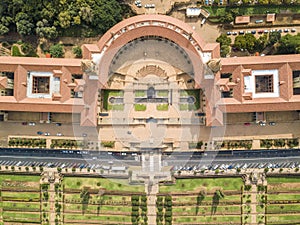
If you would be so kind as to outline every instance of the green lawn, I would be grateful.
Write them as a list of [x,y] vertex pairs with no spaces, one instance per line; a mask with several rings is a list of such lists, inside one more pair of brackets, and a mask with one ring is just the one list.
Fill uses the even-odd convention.
[[168,109],[169,105],[167,104],[160,104],[156,106],[156,109],[159,111],[168,111]]
[[[277,216],[267,215],[267,224],[282,224],[286,222],[286,223],[289,222],[289,223],[294,222],[298,222],[296,223],[292,223],[294,224],[298,224],[300,223],[300,219],[299,215],[286,215],[282,216],[284,215]],[[280,222],[282,223],[277,223]]]
[[107,109],[109,110],[116,111],[123,111],[124,109],[124,104],[115,104],[113,105],[109,104]]
[[108,110],[117,110],[121,111],[124,110],[124,105],[122,104],[113,104],[113,105],[109,103],[109,98],[112,97],[123,97],[124,95],[124,91],[118,90],[102,90],[101,95],[102,93],[103,99],[103,106],[102,104],[103,109]]
[[177,179],[175,185],[161,186],[160,187],[160,191],[161,193],[189,191],[194,191],[201,188],[207,188],[205,189],[210,190],[213,188],[221,188],[224,190],[240,190],[243,185],[243,182],[241,178],[203,178],[199,179]]
[[268,200],[300,200],[300,194],[289,194],[279,193],[281,194],[269,195],[268,196]]
[[185,103],[179,104],[179,107],[181,111],[190,110],[188,111],[197,110],[200,108],[200,89],[193,89],[191,90],[181,90],[180,93],[180,97],[186,97],[190,96],[195,98],[195,103],[191,104]]
[[[199,207],[195,206],[192,207],[188,206],[180,206],[182,207],[177,206],[173,206],[173,207],[172,211],[174,216],[185,215],[183,214],[192,215],[205,215],[210,214],[212,209],[211,205],[200,205]],[[218,206],[216,212],[233,213],[241,213],[241,207],[239,206],[233,206],[228,205],[224,206]],[[221,200],[222,202],[224,201],[222,200]]]
[[84,220],[82,221],[89,220],[107,221],[120,222],[130,222],[131,220],[131,216],[123,216],[115,215],[117,216],[107,215],[98,215],[100,216],[88,214],[88,215],[73,214],[67,213],[69,214],[65,214],[65,220]]
[[[184,198],[181,196],[173,195],[173,200],[176,199],[174,202],[179,203],[186,203],[190,202],[191,203],[195,203],[196,205],[197,200],[197,196],[191,195],[193,196],[185,196]],[[239,195],[226,195],[225,193],[225,197],[224,200],[229,201],[240,202],[241,198],[241,196]],[[213,195],[206,195],[204,199],[203,198],[203,202],[212,202],[213,198]]]
[[27,182],[39,182],[40,180],[40,176],[32,176],[16,175],[0,175],[0,183],[2,183],[4,181],[10,181]]
[[145,97],[146,95],[146,91],[144,90],[135,90],[134,94],[135,92],[135,97]]
[[186,216],[174,217],[173,215],[173,221],[176,221],[176,223],[199,222],[207,222],[211,223],[213,222],[217,223],[218,222],[222,223],[227,222],[238,222],[241,220],[241,216],[236,216],[222,215],[216,216],[218,215],[212,215],[214,216],[209,216],[203,217],[205,216],[194,217],[190,217]]
[[179,104],[179,110],[182,111],[187,111],[189,108],[188,104]]
[[299,183],[299,188],[300,186],[300,177],[269,177],[268,179],[267,177],[268,184],[273,184],[288,183]]
[[168,97],[169,93],[169,91],[167,90],[158,90],[157,92],[157,96],[160,97]]
[[[142,185],[131,185],[129,184],[127,179],[116,179],[96,178],[92,178],[72,177],[65,177],[63,181],[63,183],[65,186],[65,188],[69,188],[80,189],[85,186],[88,186],[92,188],[99,188],[101,187],[107,189],[111,191],[129,191],[140,192],[144,192],[144,186]],[[96,185],[99,184],[100,186]]]
[[135,111],[146,111],[146,107],[147,108],[145,104],[136,104],[134,105]]
[[287,212],[292,211],[300,212],[300,205],[295,204],[287,205],[288,204],[281,205],[283,204],[279,205],[275,205],[271,204],[273,205],[268,205],[267,208],[267,213],[277,213],[279,214]]

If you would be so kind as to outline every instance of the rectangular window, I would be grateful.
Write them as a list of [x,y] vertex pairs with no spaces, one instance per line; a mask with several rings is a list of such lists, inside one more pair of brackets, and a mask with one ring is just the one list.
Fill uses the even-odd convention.
[[293,71],[293,94],[296,95],[300,95],[300,71]]
[[225,79],[228,78],[230,83],[232,80],[232,74],[230,73],[222,73],[220,77],[221,79]]
[[267,93],[271,92],[272,93],[274,92],[273,75],[257,75],[259,76],[255,76],[255,92],[258,93]]
[[230,91],[225,91],[221,92],[221,97],[224,98],[232,98],[233,96],[233,89],[230,89]]
[[36,93],[49,94],[50,90],[49,88],[50,84],[50,77],[45,77],[33,76],[32,79],[32,93]]

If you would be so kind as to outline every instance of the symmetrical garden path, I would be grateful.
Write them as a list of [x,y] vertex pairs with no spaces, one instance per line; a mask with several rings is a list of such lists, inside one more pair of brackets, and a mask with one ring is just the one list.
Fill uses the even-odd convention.
[[256,222],[257,216],[256,206],[257,204],[257,186],[256,184],[252,184],[251,187],[251,224],[257,224],[257,220]]
[[55,225],[55,220],[56,216],[55,209],[55,188],[54,183],[50,183],[49,190],[50,195],[49,196],[50,202],[50,206],[49,219],[50,225]]
[[156,225],[156,194],[158,193],[159,189],[159,187],[158,182],[154,183],[150,183],[150,182],[147,184],[145,184],[145,187],[147,195],[148,195],[147,200],[147,204],[148,212],[147,216],[148,218],[148,225]]

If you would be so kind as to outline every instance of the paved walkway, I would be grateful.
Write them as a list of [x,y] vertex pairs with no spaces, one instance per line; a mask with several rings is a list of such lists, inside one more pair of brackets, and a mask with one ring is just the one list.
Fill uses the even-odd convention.
[[251,224],[257,224],[257,213],[256,209],[257,203],[257,186],[254,184],[252,184],[251,189]]
[[[148,225],[156,225],[156,199],[157,199],[156,195],[159,191],[159,187],[158,182],[156,183],[152,183],[151,185],[150,181],[149,183],[146,183],[145,186],[146,192],[148,196],[147,201],[148,215],[147,213],[148,221]],[[150,183],[150,185],[148,184]]]
[[50,193],[49,197],[50,203],[49,220],[50,225],[54,225],[56,224],[55,221],[56,216],[55,207],[55,188],[54,183],[50,183],[49,192]]

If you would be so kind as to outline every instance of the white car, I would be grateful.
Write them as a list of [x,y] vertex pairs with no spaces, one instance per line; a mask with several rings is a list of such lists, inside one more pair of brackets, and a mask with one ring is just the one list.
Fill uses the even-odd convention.
[[37,124],[34,122],[29,122],[28,125],[31,126],[35,126]]
[[45,132],[44,135],[46,136],[50,136],[50,133],[49,132]]
[[63,136],[63,134],[59,132],[55,135],[58,136]]

